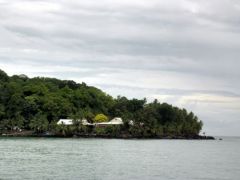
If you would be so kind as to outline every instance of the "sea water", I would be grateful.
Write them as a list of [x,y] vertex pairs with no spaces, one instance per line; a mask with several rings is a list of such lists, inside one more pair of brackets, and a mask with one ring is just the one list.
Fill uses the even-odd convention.
[[52,138],[0,138],[0,180],[15,179],[49,179],[76,180],[80,179],[87,180],[170,180],[240,180],[240,138],[223,138],[223,141],[215,140],[132,140],[110,139]]

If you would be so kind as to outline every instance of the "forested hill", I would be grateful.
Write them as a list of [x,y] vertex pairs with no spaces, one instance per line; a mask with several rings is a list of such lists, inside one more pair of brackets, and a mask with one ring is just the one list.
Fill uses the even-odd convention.
[[[12,129],[17,126],[23,129],[32,129],[40,131],[52,130],[56,126],[56,122],[61,118],[71,118],[78,119],[85,118],[91,122],[97,114],[103,114],[110,118],[117,117],[123,117],[124,123],[118,133],[124,132],[136,136],[164,136],[168,135],[181,136],[193,136],[198,135],[202,127],[202,123],[193,113],[186,110],[175,107],[166,103],[161,103],[156,100],[151,103],[146,103],[145,99],[140,100],[136,99],[128,99],[125,97],[114,98],[97,88],[88,86],[84,83],[79,84],[73,81],[42,77],[30,78],[24,75],[16,75],[9,77],[4,71],[0,70],[0,130],[7,129]],[[130,120],[134,121],[133,125],[129,125]]]

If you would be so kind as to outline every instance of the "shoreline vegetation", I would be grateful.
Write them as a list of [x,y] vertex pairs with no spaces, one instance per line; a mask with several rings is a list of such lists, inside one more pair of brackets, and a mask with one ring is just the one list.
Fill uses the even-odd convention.
[[[69,80],[61,80],[53,78],[39,77],[29,78],[25,75],[20,75],[8,76],[4,71],[0,70],[0,137],[70,137],[93,138],[149,139],[214,139],[214,137],[208,136],[200,136],[199,134],[204,123],[192,112],[171,105],[166,103],[162,103],[157,100],[147,103],[146,99],[130,99],[120,96],[114,98],[95,87],[89,86],[84,83],[79,83]],[[109,120],[116,117],[122,118],[122,123],[113,126]],[[58,124],[60,119],[68,119],[72,119],[72,124]],[[101,123],[106,125],[99,126]],[[83,123],[83,118],[86,124]]]
[[113,136],[109,134],[76,134],[64,136],[60,134],[56,135],[57,134],[47,134],[45,133],[41,134],[37,134],[32,131],[31,132],[27,131],[24,131],[20,133],[13,132],[9,132],[1,134],[0,133],[0,138],[3,137],[28,137],[51,138],[93,138],[112,139],[153,139],[172,140],[215,140],[215,137],[211,136],[202,136],[198,135],[194,136],[155,136],[151,137],[137,136],[133,136],[129,134],[124,134],[116,136]]

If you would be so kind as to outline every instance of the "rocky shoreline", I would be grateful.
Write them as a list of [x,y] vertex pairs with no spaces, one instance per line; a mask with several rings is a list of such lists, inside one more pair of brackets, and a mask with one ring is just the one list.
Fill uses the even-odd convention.
[[76,134],[64,136],[59,134],[47,133],[45,133],[37,134],[32,131],[25,131],[21,132],[9,132],[0,134],[0,137],[32,137],[55,138],[96,138],[115,139],[167,139],[172,140],[176,139],[183,140],[214,140],[216,139],[212,136],[202,136],[198,135],[192,136],[154,136],[149,137],[139,136],[133,136],[129,134],[124,134],[113,136],[114,135],[104,134],[100,135],[94,134]]

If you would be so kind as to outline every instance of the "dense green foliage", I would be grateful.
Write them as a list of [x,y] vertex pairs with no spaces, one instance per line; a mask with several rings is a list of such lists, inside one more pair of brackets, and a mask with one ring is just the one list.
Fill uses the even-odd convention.
[[[99,134],[109,134],[116,136],[123,133],[138,137],[168,136],[191,136],[198,135],[202,127],[202,123],[192,112],[188,113],[185,109],[181,109],[165,103],[160,103],[156,100],[151,103],[146,103],[146,99],[141,100],[135,99],[130,100],[125,97],[118,97],[115,99],[95,87],[88,86],[84,83],[79,84],[72,81],[64,80],[60,80],[53,78],[46,78],[42,77],[30,78],[24,75],[10,77],[4,72],[0,70],[0,130],[12,130],[17,127],[28,130],[31,129],[38,133],[49,131],[60,132],[63,134],[82,133],[86,133],[93,132]],[[61,118],[67,118],[80,119],[85,118],[91,123],[94,119],[98,122],[96,114],[104,114],[109,118],[118,117],[122,117],[124,121],[124,125],[120,127],[97,128],[91,129],[84,127],[76,121],[72,127],[58,126],[55,123]]]

